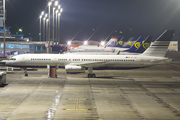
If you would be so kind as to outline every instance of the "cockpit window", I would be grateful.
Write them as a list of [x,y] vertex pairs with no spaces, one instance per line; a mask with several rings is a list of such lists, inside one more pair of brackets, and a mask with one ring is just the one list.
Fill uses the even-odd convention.
[[15,58],[11,58],[10,60],[17,60]]

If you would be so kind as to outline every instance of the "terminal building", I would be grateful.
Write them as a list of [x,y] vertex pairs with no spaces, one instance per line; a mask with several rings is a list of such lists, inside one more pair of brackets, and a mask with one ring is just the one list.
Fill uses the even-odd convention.
[[[6,56],[10,55],[14,55],[26,53],[45,53],[47,48],[46,49],[45,44],[47,44],[47,42],[35,42],[29,41],[29,39],[24,38],[24,37],[22,33],[17,33],[12,37],[11,33],[8,26],[7,28],[6,26],[5,31],[5,50],[6,50],[5,54]],[[4,57],[4,33],[3,22],[4,18],[3,5],[3,0],[0,0],[0,57]],[[23,37],[19,37],[19,36],[23,36]]]

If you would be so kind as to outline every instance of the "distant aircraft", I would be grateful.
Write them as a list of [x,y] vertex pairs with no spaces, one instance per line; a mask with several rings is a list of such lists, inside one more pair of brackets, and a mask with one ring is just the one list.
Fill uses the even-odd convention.
[[[115,47],[111,47],[109,46],[108,48],[108,45],[104,47],[102,46],[96,47],[98,46],[92,46],[94,47],[90,46],[80,46],[77,48],[73,50],[67,51],[71,53],[75,53],[82,54],[80,53],[85,54],[82,52],[90,52],[91,54],[94,53],[92,54],[97,54],[98,51],[98,53],[101,52],[106,52],[105,55],[107,52],[115,52],[127,50],[134,44],[138,47],[140,46],[143,40],[143,38],[144,37],[140,36],[135,43],[131,40],[135,40],[134,39],[133,37],[129,39],[126,45],[122,47],[119,46],[118,48],[117,45]],[[121,41],[119,41],[119,43],[123,40],[125,39],[121,39]],[[102,53],[100,54],[104,54],[105,53]]]
[[70,49],[69,52],[76,52],[89,51],[93,50],[94,51],[104,51],[105,46],[106,47],[110,48],[108,47],[115,46],[116,45],[118,38],[116,37],[112,37],[108,42],[106,45],[97,45],[99,46],[95,45],[84,45],[74,48]]
[[126,38],[122,37],[114,47],[123,47],[124,43],[124,39]]
[[[93,72],[94,67],[95,68],[119,68],[117,69],[126,68],[135,68],[153,66],[153,65],[162,64],[172,61],[172,59],[169,59],[164,57],[166,53],[168,47],[174,33],[174,30],[167,30],[161,34],[156,40],[143,54],[137,55],[73,55],[53,54],[30,54],[18,55],[13,57],[9,60],[4,60],[0,62],[3,63],[7,66],[27,68],[29,67],[33,68],[34,67],[44,67],[48,65],[55,66],[63,67],[67,70],[77,71],[78,70],[83,70],[86,68],[88,69],[89,73],[88,72],[88,77],[96,77],[96,76]],[[27,76],[27,72],[25,75]]]
[[[65,54],[75,54],[80,55],[78,54],[85,55],[110,55],[121,54],[125,55],[123,54],[135,54],[136,50],[139,49],[139,48],[142,44],[143,38],[141,35],[137,40],[137,41],[133,43],[135,44],[128,49],[128,48],[123,49],[125,48],[120,48],[121,45],[119,44],[123,42],[124,38],[121,39],[118,44],[114,47],[103,48],[103,49],[107,49],[107,51],[99,51],[101,50],[97,51],[91,51],[85,52],[87,51],[79,52],[74,52],[70,53],[72,52],[68,52]],[[145,52],[141,50],[141,53]],[[111,50],[113,52],[108,52]],[[115,47],[118,46],[120,47]],[[137,54],[139,54],[138,52]],[[146,43],[146,40],[145,41]],[[126,50],[127,49],[129,50]],[[132,53],[133,52],[135,53]]]
[[126,44],[121,48],[129,48],[134,44],[134,40],[135,38],[134,37],[130,37]]
[[112,37],[105,46],[108,47],[113,47],[117,44],[118,38],[116,37]]
[[143,53],[150,45],[150,44],[152,40],[152,36],[148,36],[140,46],[141,47],[138,47],[140,43],[136,42],[138,43],[136,43],[129,49],[121,52],[120,50],[117,54],[126,55],[135,55]]

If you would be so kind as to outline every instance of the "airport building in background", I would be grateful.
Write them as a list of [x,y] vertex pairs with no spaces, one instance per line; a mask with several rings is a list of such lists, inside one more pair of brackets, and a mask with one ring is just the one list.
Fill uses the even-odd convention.
[[[6,44],[5,42],[6,46],[5,45],[6,50],[5,54],[6,56],[10,55],[14,55],[26,53],[45,53],[46,51],[45,43],[46,44],[48,43],[46,42],[35,42],[29,41],[29,38],[24,38],[24,36],[22,32],[20,33],[21,32],[16,32],[16,34],[11,34],[11,31],[8,29],[11,27],[6,26],[5,28]],[[3,22],[4,18],[3,5],[3,0],[0,0],[0,57],[4,57],[4,33]]]

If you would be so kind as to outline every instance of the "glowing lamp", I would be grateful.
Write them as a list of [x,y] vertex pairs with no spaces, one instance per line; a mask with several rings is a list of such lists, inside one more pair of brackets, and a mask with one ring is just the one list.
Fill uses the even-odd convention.
[[88,42],[86,41],[84,41],[84,45],[87,45]]
[[55,1],[54,6],[58,6],[58,1]]
[[52,2],[49,2],[48,5],[51,6]]
[[101,41],[101,45],[105,45],[105,42],[103,41]]
[[62,8],[60,7],[62,6],[58,5],[58,9]]
[[68,41],[67,44],[70,45],[71,45],[71,41]]
[[44,15],[44,11],[42,11],[41,13],[42,17]]

